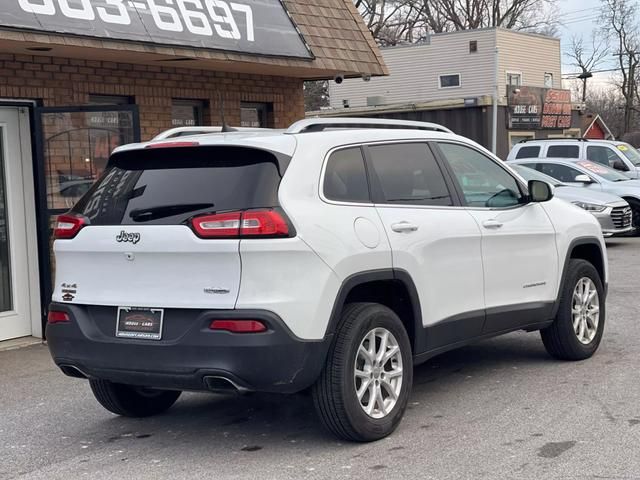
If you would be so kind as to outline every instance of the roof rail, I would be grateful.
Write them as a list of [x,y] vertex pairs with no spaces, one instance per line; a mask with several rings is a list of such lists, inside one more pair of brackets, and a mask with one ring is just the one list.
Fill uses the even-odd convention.
[[[154,137],[152,141],[162,140],[192,135],[197,135],[215,133],[222,133],[222,126],[192,126],[188,127],[179,127],[170,129],[163,132]],[[269,130],[263,128],[243,127],[234,127],[237,131],[244,132],[258,131]]]
[[518,143],[524,143],[536,141],[570,141],[572,140],[577,141],[587,142],[590,140],[589,139],[582,137],[566,137],[562,138],[542,138],[544,139],[536,138],[526,138],[519,141]]
[[446,127],[433,123],[416,121],[372,118],[331,117],[329,118],[311,118],[298,121],[291,125],[285,132],[287,134],[292,134],[323,131],[329,129],[401,129],[426,130],[447,133],[454,133]]

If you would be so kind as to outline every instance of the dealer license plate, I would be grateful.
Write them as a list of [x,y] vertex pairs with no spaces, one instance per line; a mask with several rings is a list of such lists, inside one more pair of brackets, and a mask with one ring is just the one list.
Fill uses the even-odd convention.
[[162,336],[164,309],[159,309],[139,307],[118,307],[117,319],[116,336],[119,337],[152,340],[160,340]]

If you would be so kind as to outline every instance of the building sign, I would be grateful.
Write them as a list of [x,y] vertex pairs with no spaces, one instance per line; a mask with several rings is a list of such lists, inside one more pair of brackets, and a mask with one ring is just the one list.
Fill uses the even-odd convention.
[[509,124],[510,129],[565,129],[571,127],[571,94],[569,90],[549,89],[534,87],[520,87],[515,90],[508,88]]
[[238,52],[243,53],[291,57],[312,58],[311,54],[279,0],[110,0],[2,0],[0,26],[49,32],[152,43],[160,45],[176,45]]

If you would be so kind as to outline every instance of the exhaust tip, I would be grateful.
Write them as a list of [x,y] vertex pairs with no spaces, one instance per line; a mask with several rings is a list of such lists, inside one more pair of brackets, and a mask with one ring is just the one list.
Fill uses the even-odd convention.
[[81,370],[74,366],[70,365],[60,365],[59,367],[65,375],[69,376],[70,377],[84,379],[88,379],[88,376],[84,374]]
[[219,376],[204,376],[204,382],[208,390],[215,393],[224,393],[228,394],[231,393],[244,394],[249,392],[250,390],[237,384],[236,382],[225,377]]

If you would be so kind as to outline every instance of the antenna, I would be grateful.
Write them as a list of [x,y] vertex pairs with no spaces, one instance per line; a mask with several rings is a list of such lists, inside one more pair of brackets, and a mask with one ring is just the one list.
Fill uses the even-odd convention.
[[229,126],[226,122],[225,117],[224,100],[223,95],[220,92],[219,95],[220,110],[222,127],[221,130],[222,133],[233,132],[239,131],[238,130],[234,128]]

